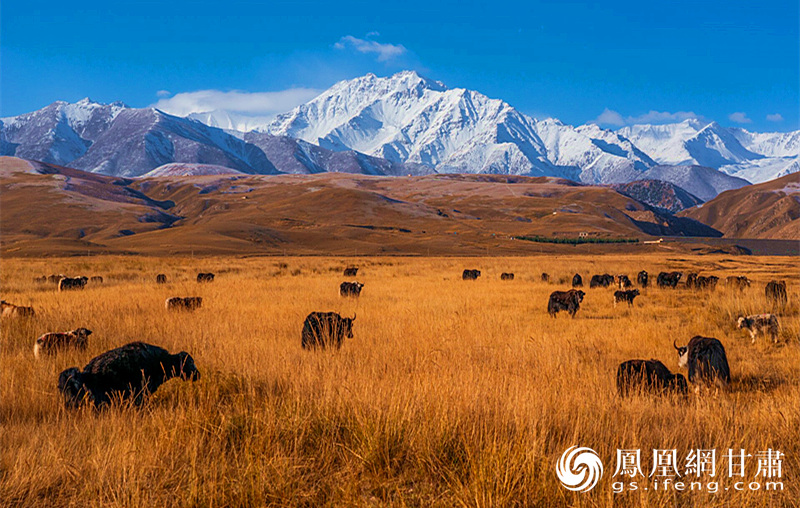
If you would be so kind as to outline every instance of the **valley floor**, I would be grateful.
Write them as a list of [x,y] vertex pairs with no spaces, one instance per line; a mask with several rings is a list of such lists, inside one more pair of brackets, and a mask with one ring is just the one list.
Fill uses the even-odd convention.
[[[795,506],[800,496],[800,376],[799,259],[791,258],[674,253],[653,255],[547,255],[508,258],[152,257],[124,256],[2,260],[2,299],[36,308],[36,317],[27,321],[3,319],[0,340],[0,415],[3,449],[0,459],[0,498],[6,506],[566,506]],[[196,383],[167,382],[142,408],[118,406],[102,411],[65,409],[56,388],[57,375],[65,368],[84,365],[95,355],[136,339],[192,354],[203,378]],[[694,335],[717,337],[725,345],[734,381],[727,391],[690,393],[688,398],[618,397],[615,390],[616,365],[631,358],[658,359],[679,372],[673,340],[683,345]],[[576,318],[547,316],[547,297],[553,290],[569,288],[573,274],[626,273],[632,277],[643,268],[654,277],[661,270],[749,276],[753,287],[739,293],[720,284],[714,292],[644,288],[632,307],[613,305],[613,288],[589,289]],[[643,475],[651,473],[652,449],[677,449],[682,474],[684,458],[691,449],[716,449],[718,492],[644,491],[613,493],[617,449],[641,449]],[[731,448],[754,454],[747,464],[747,482],[757,473],[756,453],[770,448],[784,453],[781,491],[735,492],[723,455]],[[304,316],[313,311],[333,311],[356,317],[353,337],[337,352],[301,350],[300,333]],[[780,343],[755,342],[735,327],[736,316],[770,311],[763,287],[771,279],[787,279],[790,304],[780,312]],[[562,487],[554,471],[561,454],[574,444],[595,449],[606,467],[598,485],[590,493],[573,493]],[[37,335],[84,326],[93,330],[87,350],[35,361],[31,350]],[[33,283],[34,277],[59,273],[104,277],[105,281],[81,291],[60,294],[52,285]],[[359,265],[357,280],[366,284],[360,299],[344,299],[337,294],[344,267]],[[163,301],[170,296],[203,296],[203,307],[192,313],[167,313]],[[475,282],[460,280],[463,268],[479,268],[483,275]],[[213,284],[196,284],[196,273],[216,272]],[[167,274],[169,284],[155,285],[157,273]],[[515,272],[514,281],[500,281],[500,272]]]

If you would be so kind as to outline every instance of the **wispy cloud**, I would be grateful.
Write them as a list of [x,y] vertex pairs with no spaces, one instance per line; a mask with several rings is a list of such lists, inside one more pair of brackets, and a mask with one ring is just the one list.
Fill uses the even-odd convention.
[[594,120],[594,123],[601,125],[623,126],[626,123],[624,119],[621,114],[615,111],[605,108],[603,112]]
[[163,90],[156,94],[161,98],[152,106],[167,113],[179,116],[186,116],[190,114],[221,110],[248,116],[273,116],[287,111],[313,98],[321,91],[309,88],[293,88],[285,90],[272,92],[260,92],[205,90],[178,93],[171,97],[163,94]]
[[387,61],[407,53],[407,49],[401,44],[381,43],[372,39],[380,34],[376,32],[369,32],[364,39],[359,38],[349,35],[344,36],[332,46],[338,50],[342,50],[351,49],[364,54],[373,54],[377,55],[377,60],[383,62]]
[[766,119],[771,122],[781,122],[784,120],[783,116],[779,113],[775,113],[777,114],[770,114],[766,115]]
[[639,124],[660,124],[675,123],[690,119],[698,119],[703,120],[702,116],[690,111],[669,112],[652,110],[647,113],[641,115],[624,117],[617,111],[606,108],[593,122],[599,125],[619,126]]
[[666,112],[652,110],[647,113],[642,115],[633,117],[629,116],[627,119],[627,123],[634,124],[659,124],[680,122],[689,119],[701,119],[702,116],[690,111]]
[[752,123],[752,120],[747,117],[746,113],[742,112],[734,112],[728,116],[729,120],[730,120],[736,123],[745,124]]

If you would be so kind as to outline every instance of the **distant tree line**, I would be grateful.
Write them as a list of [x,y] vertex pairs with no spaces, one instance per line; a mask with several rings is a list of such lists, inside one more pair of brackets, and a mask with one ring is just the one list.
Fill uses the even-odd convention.
[[588,237],[566,238],[557,238],[541,236],[535,235],[537,236],[521,236],[515,237],[516,239],[541,243],[566,244],[576,245],[581,244],[608,244],[631,243],[638,243],[640,239],[634,238],[608,238]]

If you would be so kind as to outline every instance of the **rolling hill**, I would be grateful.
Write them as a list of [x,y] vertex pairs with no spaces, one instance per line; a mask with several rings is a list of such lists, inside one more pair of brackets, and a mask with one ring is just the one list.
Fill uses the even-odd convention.
[[767,182],[724,192],[712,200],[700,206],[683,211],[680,215],[698,220],[724,233],[725,238],[748,238],[800,240],[800,174],[795,173]]
[[587,186],[558,178],[485,175],[436,175],[393,177],[327,173],[316,175],[243,175],[168,176],[134,179],[105,176],[53,165],[5,157],[0,158],[0,218],[3,224],[2,253],[6,255],[45,255],[94,252],[167,254],[174,253],[303,254],[463,254],[555,252],[560,246],[515,240],[519,236],[577,237],[581,233],[598,238],[646,238],[650,235],[720,236],[716,231],[692,219],[673,216],[604,187]]

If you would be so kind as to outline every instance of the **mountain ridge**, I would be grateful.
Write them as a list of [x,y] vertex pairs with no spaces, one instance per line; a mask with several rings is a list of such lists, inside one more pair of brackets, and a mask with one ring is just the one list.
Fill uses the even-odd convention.
[[[385,78],[371,74],[339,82],[310,101],[278,117],[262,127],[241,133],[230,127],[258,124],[221,110],[179,117],[151,108],[129,108],[122,103],[98,104],[87,98],[72,104],[60,100],[32,113],[0,119],[0,153],[119,176],[139,176],[169,163],[220,165],[249,174],[308,173],[335,171],[396,175],[442,173],[484,173],[558,177],[594,184],[626,183],[650,178],[654,175],[704,199],[749,182],[779,177],[799,170],[800,131],[785,133],[756,133],[693,119],[674,124],[628,126],[613,132],[591,123],[575,127],[553,118],[538,119],[527,116],[500,99],[492,99],[476,91],[451,87],[408,70]],[[688,179],[686,166],[699,166],[703,161],[713,172],[691,170]]]

